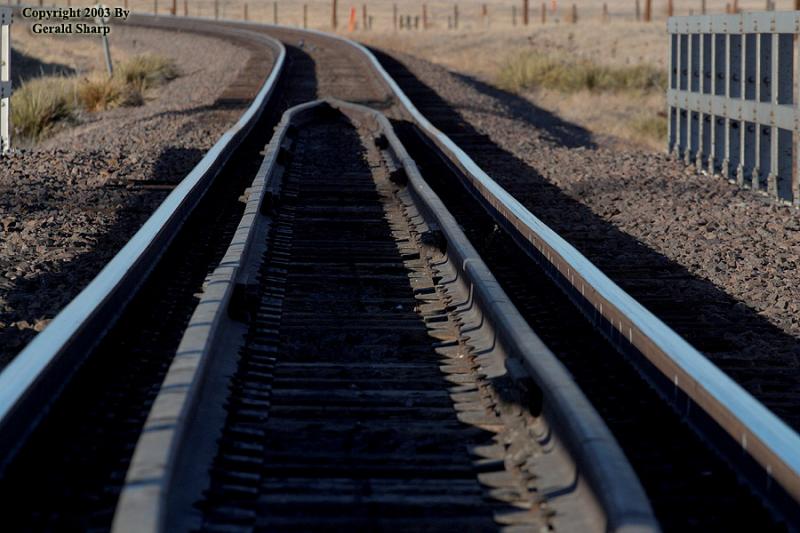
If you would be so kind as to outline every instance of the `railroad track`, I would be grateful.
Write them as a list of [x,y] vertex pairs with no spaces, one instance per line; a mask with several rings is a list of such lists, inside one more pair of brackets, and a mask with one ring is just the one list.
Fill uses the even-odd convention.
[[[414,104],[435,117],[437,102],[410,92],[412,103],[363,51],[344,41],[311,32],[246,25],[155,19],[144,23],[225,34],[262,43],[279,58],[267,84],[236,132],[214,149],[161,212],[163,232],[152,225],[149,244],[121,254],[81,296],[53,324],[72,324],[62,335],[40,335],[0,377],[4,390],[0,443],[5,459],[0,491],[14,513],[6,522],[21,529],[109,528],[127,529],[149,509],[153,529],[166,524],[310,527],[325,519],[363,528],[400,524],[398,516],[413,516],[406,525],[456,526],[468,507],[472,524],[571,528],[567,521],[592,507],[593,526],[615,528],[633,524],[655,528],[638,482],[611,438],[604,442],[600,460],[581,431],[606,431],[574,411],[583,395],[562,397],[540,355],[549,351],[534,336],[521,343],[517,333],[527,325],[502,318],[517,313],[509,301],[501,314],[491,298],[461,309],[448,281],[476,274],[452,259],[459,236],[437,226],[445,206],[422,207],[400,169],[418,168],[458,221],[533,329],[573,374],[612,431],[638,475],[663,527],[709,529],[750,525],[758,529],[780,528],[797,518],[797,478],[791,446],[797,436],[752,402],[730,402],[728,382],[694,360],[690,349],[665,334],[618,293],[491,184],[490,179],[417,112]],[[359,123],[330,118],[294,134],[296,146],[272,145],[273,159],[256,156],[284,110],[321,96],[353,101],[383,111],[397,129],[392,158],[384,155],[393,128],[384,123],[375,148]],[[454,354],[430,349],[430,336],[444,335],[463,349],[488,323],[501,352],[461,367],[446,359]],[[193,297],[203,291],[208,297],[227,276],[234,325],[211,321],[230,335],[209,334],[202,345],[191,335],[210,326],[191,321],[209,311]],[[322,164],[304,147],[321,138],[335,138],[341,148],[325,147],[350,165],[335,188],[317,177]],[[371,353],[392,338],[412,352],[384,354],[392,376],[348,358],[332,360],[333,352]],[[430,454],[383,455],[364,449],[360,435],[394,435],[401,451],[431,440]],[[286,174],[253,206],[237,202],[252,179],[249,203],[269,167],[291,155]],[[237,367],[231,357],[195,361],[197,354],[218,351],[213,338],[246,338]],[[270,218],[267,236],[251,246],[242,240],[242,216]],[[250,249],[244,283],[235,281],[225,258],[242,247]],[[192,421],[189,412],[222,429],[219,450]],[[572,472],[568,465],[579,465],[578,490],[553,491],[569,485],[551,472]],[[297,441],[330,445],[331,454],[296,454]],[[558,453],[537,453],[544,427],[554,432]],[[380,424],[391,420],[420,429],[407,436]],[[343,207],[335,211],[313,204],[327,193]],[[356,220],[381,236],[380,245],[364,234],[352,230]],[[166,454],[155,463],[170,468],[151,478],[154,449]],[[361,146],[368,163],[348,156],[344,145]],[[188,479],[195,492],[167,490],[175,480]],[[197,381],[171,381],[183,363]],[[169,391],[189,390],[177,412]],[[283,52],[260,34],[272,34],[286,44],[285,69]],[[441,424],[454,432],[448,439],[428,432]],[[340,464],[363,473],[343,482]],[[323,350],[309,338],[328,338],[335,350]],[[201,443],[191,454],[177,454],[184,442]],[[359,116],[369,112],[338,103],[333,106]],[[422,287],[395,294],[408,278]],[[316,522],[303,510],[321,503]],[[446,133],[458,133],[459,124],[437,124]],[[445,516],[431,513],[431,504],[451,510]],[[661,396],[642,381],[633,368],[645,374]],[[352,429],[359,415],[374,424]],[[54,441],[62,444],[64,454],[48,453]],[[347,242],[348,255],[341,255],[336,238]],[[394,373],[418,375],[419,381],[402,380]],[[332,236],[333,218],[346,229]],[[235,373],[230,397],[224,378]],[[448,391],[446,378],[465,388]],[[515,433],[500,445],[490,438]],[[522,483],[536,477],[554,484]],[[698,367],[711,377],[698,380]],[[440,498],[452,486],[453,498]],[[222,187],[225,175],[237,177]]]
[[[552,356],[520,318],[446,210],[425,183],[385,117],[368,108],[331,99],[289,109],[269,145],[263,165],[248,193],[246,215],[192,318],[136,448],[114,522],[118,532],[141,528],[142,516],[152,517],[151,527],[169,530],[255,528],[304,530],[339,529],[483,530],[504,527],[515,529],[656,527],[643,491],[608,431]],[[526,361],[535,361],[539,378],[561,393],[542,393],[523,369]]]

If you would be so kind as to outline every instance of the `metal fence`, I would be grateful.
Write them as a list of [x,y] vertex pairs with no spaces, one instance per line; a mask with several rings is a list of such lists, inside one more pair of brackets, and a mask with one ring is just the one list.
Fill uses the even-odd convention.
[[800,31],[800,12],[765,12],[730,15],[675,17],[668,20],[668,32],[670,36],[668,104],[669,108],[669,150],[687,162],[711,173],[719,173],[745,187],[764,192],[780,201],[800,205],[800,185],[798,181],[798,145],[800,126],[797,104],[800,100],[798,38]]
[[10,147],[10,97],[12,88],[10,78],[10,25],[12,21],[12,8],[0,7],[0,154],[6,153]]

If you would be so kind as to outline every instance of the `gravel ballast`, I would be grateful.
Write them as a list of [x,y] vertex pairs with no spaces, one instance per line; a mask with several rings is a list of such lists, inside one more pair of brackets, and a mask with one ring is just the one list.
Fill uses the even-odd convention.
[[[434,91],[446,108],[438,108],[433,121],[455,123],[471,142],[465,143],[453,138],[478,164],[536,215],[575,246],[623,288],[661,318],[796,429],[800,428],[800,408],[795,400],[800,390],[798,362],[800,326],[800,273],[797,269],[800,249],[800,222],[796,209],[769,204],[765,198],[713,176],[699,175],[666,155],[626,148],[599,138],[536,107],[533,102],[411,56],[392,52],[391,56],[418,79],[414,92]],[[485,142],[475,143],[476,136],[484,136]]]
[[250,102],[225,98],[225,89],[236,84],[239,97],[242,90],[237,78],[256,54],[269,55],[268,51],[201,35],[121,26],[114,27],[113,44],[134,53],[153,53],[174,59],[182,76],[148,94],[148,99],[142,107],[129,107],[83,116],[80,125],[65,130],[30,150],[17,151],[0,160],[0,367],[4,366],[93,278],[215,142],[240,116]]

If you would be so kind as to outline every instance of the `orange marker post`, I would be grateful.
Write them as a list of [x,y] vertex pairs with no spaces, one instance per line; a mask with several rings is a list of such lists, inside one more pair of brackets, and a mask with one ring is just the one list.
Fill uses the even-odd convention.
[[356,26],[357,22],[356,8],[351,6],[350,10],[350,14],[348,24],[348,32],[352,32],[355,31]]

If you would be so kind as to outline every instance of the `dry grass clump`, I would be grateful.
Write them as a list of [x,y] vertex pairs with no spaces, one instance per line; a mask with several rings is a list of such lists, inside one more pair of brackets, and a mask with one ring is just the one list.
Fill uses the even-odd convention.
[[13,127],[13,134],[23,140],[35,142],[51,133],[58,125],[68,121],[74,120],[77,108],[76,89],[76,84],[73,78],[62,76],[53,76],[35,79],[25,82],[13,92],[11,99],[11,123]]
[[126,86],[130,87],[135,91],[141,94],[148,90],[159,86],[178,77],[179,73],[177,68],[173,61],[167,58],[160,56],[148,54],[137,56],[122,64],[118,68],[115,72],[115,76],[122,80]]
[[79,96],[84,108],[88,111],[100,111],[122,106],[132,106],[143,105],[146,91],[162,85],[178,76],[178,70],[173,61],[164,57],[152,55],[141,55],[133,58],[117,66],[112,77],[96,76],[83,80],[79,87]]
[[643,114],[634,118],[630,122],[631,129],[636,133],[654,141],[665,143],[667,139],[668,128],[666,115],[661,114]]
[[151,55],[141,55],[133,58],[117,66],[112,77],[96,74],[79,81],[74,77],[56,76],[38,78],[25,83],[12,94],[11,105],[14,134],[24,142],[35,142],[47,136],[61,123],[75,119],[78,110],[90,112],[102,111],[122,106],[143,105],[146,92],[176,78],[179,74],[174,62],[167,58]]
[[78,85],[78,98],[84,110],[91,112],[103,111],[123,106],[131,107],[144,104],[144,95],[134,86],[127,85],[118,77],[93,76],[83,79]]
[[116,77],[98,76],[96,75],[82,80],[78,85],[78,94],[79,100],[82,106],[86,111],[93,112],[101,111],[113,108],[122,104],[123,98],[124,87]]
[[542,54],[530,51],[526,51],[509,58],[500,68],[496,82],[503,89],[517,91],[533,88],[541,88],[565,92],[576,92],[584,90],[592,92],[652,92],[665,90],[667,81],[666,72],[649,65],[619,66],[600,65],[588,60],[557,54]]

